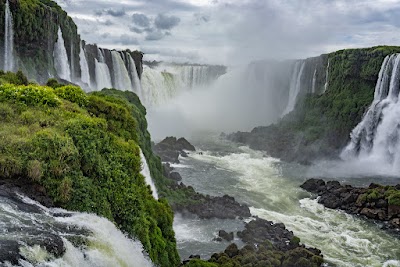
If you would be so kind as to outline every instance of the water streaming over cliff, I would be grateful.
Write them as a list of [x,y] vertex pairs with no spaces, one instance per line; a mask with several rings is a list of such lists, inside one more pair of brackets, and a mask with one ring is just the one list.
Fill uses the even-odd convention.
[[302,88],[302,83],[301,81],[304,69],[306,62],[304,61],[297,61],[295,64],[292,74],[291,79],[289,91],[289,94],[288,103],[285,110],[282,115],[283,116],[291,112],[294,108],[296,104],[297,98]]
[[9,254],[8,262],[0,262],[0,266],[22,266],[26,267],[41,266],[60,266],[71,267],[80,266],[84,267],[131,266],[139,267],[152,266],[151,262],[143,254],[143,249],[141,244],[128,238],[116,228],[114,224],[106,219],[90,214],[66,211],[59,209],[48,209],[25,197],[6,197],[0,196],[0,227],[2,255]]
[[6,1],[5,16],[5,26],[4,47],[4,70],[7,71],[12,71],[14,68],[14,41],[13,18],[10,9],[9,1],[8,0]]
[[132,86],[134,90],[139,97],[141,100],[143,96],[143,95],[141,82],[139,77],[137,68],[135,63],[131,55],[129,53],[128,56],[128,67],[131,78]]
[[129,75],[128,71],[122,58],[119,52],[115,51],[111,51],[113,67],[114,69],[113,73],[114,75],[114,88],[122,90],[128,90],[133,91],[132,88],[132,84]]
[[95,74],[97,90],[101,90],[104,88],[112,88],[112,84],[110,72],[109,68],[105,62],[105,60],[102,49],[101,51],[99,48],[97,52],[99,59],[95,58]]
[[84,88],[85,87],[91,88],[91,81],[88,63],[86,53],[84,48],[81,44],[80,52],[79,57],[80,55],[80,59],[81,77],[81,81],[85,84]]
[[62,34],[61,28],[59,26],[58,33],[58,38],[54,48],[53,54],[54,60],[54,65],[57,72],[57,74],[60,78],[65,80],[67,81],[71,81],[71,72],[70,65],[68,59],[67,52],[65,46],[64,40]]
[[142,168],[141,173],[145,178],[146,183],[151,187],[153,197],[156,199],[158,199],[158,195],[157,190],[151,176],[150,170],[148,166],[147,161],[142,151],[140,151],[141,160],[142,164]]
[[376,85],[374,99],[371,105],[365,114],[362,120],[354,129],[351,134],[351,140],[347,147],[342,151],[342,158],[346,160],[357,160],[378,167],[386,173],[390,173],[396,175],[400,172],[400,104],[399,100],[400,82],[400,54],[394,54],[386,57],[382,65]]

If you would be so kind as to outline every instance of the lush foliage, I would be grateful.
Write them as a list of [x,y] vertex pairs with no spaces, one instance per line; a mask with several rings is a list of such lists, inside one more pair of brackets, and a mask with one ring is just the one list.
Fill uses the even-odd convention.
[[174,234],[172,227],[173,214],[166,200],[157,201],[152,197],[150,187],[146,185],[144,178],[140,173],[141,165],[139,150],[142,146],[157,165],[152,167],[154,173],[156,168],[161,172],[159,160],[152,155],[150,148],[150,141],[143,113],[144,109],[135,95],[127,92],[120,94],[118,98],[101,93],[97,93],[87,96],[77,87],[67,86],[54,89],[35,85],[21,86],[6,84],[0,86],[0,140],[0,179],[25,179],[29,183],[33,182],[43,186],[48,196],[52,198],[56,205],[73,210],[97,213],[113,221],[122,230],[130,235],[139,239],[152,260],[160,266],[176,266],[179,262]]

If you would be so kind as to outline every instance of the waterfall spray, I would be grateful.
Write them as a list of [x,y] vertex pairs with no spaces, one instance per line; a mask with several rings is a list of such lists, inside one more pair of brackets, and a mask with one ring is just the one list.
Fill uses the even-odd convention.
[[127,69],[123,60],[119,52],[115,51],[111,52],[114,71],[114,75],[115,81],[114,88],[122,90],[131,90],[132,88],[132,84]]
[[12,14],[10,8],[9,2],[8,0],[6,1],[5,12],[5,28],[4,45],[5,49],[4,56],[4,70],[7,71],[12,71],[14,68],[14,44],[13,37],[14,39],[13,24],[13,19]]
[[294,69],[292,73],[291,84],[290,82],[289,98],[288,103],[285,110],[282,115],[282,117],[291,112],[294,108],[296,104],[297,98],[301,90],[301,80],[305,65],[306,61],[297,61],[295,64]]

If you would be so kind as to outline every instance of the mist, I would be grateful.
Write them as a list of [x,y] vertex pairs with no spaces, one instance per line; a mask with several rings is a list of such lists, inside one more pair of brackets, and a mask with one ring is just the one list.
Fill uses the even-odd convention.
[[184,136],[189,137],[200,132],[209,132],[218,133],[223,132],[250,131],[255,127],[268,125],[277,121],[280,117],[287,103],[288,87],[288,79],[292,66],[287,62],[262,61],[252,63],[246,66],[228,70],[226,74],[219,77],[214,83],[207,87],[200,87],[185,91],[176,97],[159,106],[148,108],[149,129],[153,138],[160,139],[166,136]]

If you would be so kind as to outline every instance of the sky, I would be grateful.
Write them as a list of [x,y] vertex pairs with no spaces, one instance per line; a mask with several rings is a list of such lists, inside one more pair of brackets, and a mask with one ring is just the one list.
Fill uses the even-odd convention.
[[240,65],[263,59],[292,59],[311,57],[345,48],[368,47],[378,45],[400,45],[400,0],[228,0],[66,0],[56,0],[69,14],[74,20],[83,39],[90,43],[96,43],[102,47],[113,49],[124,49],[139,50],[145,53],[145,60],[159,60],[173,62],[183,62],[234,65]]

